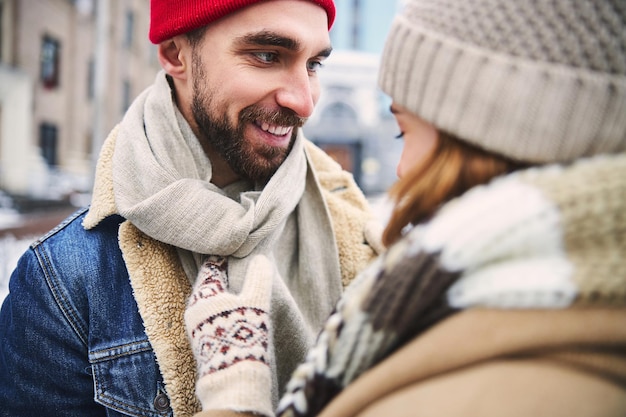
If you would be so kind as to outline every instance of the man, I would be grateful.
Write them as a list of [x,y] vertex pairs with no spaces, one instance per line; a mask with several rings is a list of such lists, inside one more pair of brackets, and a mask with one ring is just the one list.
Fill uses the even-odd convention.
[[318,69],[331,50],[328,32],[336,13],[332,0],[200,1],[152,0],[150,39],[157,44],[162,69],[153,86],[140,95],[103,145],[97,171],[91,208],[80,211],[32,245],[16,267],[0,317],[0,416],[56,415],[65,417],[107,415],[156,416],[190,416],[202,409],[203,415],[257,414],[271,415],[290,375],[305,354],[346,284],[375,255],[376,235],[370,233],[368,205],[349,174],[302,137],[299,128],[310,115],[319,96]]

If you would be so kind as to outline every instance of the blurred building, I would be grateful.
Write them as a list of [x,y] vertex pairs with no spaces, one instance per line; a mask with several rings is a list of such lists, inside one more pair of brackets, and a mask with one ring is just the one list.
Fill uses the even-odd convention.
[[306,136],[320,146],[346,169],[352,172],[357,182],[367,195],[383,193],[397,180],[396,169],[403,143],[393,139],[399,131],[389,110],[390,99],[379,90],[377,84],[378,66],[385,39],[401,1],[359,0],[335,0],[337,11],[337,19],[330,33],[334,51],[319,72],[322,94],[314,113],[303,129]]
[[347,170],[352,172],[356,181],[366,194],[378,194],[384,192],[397,180],[396,167],[402,147],[402,141],[393,139],[398,133],[397,125],[389,110],[390,99],[377,88],[377,80],[380,54],[346,50],[339,50],[332,53],[319,73],[322,90],[320,99],[313,114],[304,127],[305,135],[328,153]]
[[37,198],[55,197],[75,188],[89,188],[95,157],[100,148],[103,132],[107,132],[118,122],[134,97],[152,82],[159,68],[155,48],[147,39],[149,19],[149,2],[144,0],[0,0],[0,189],[12,195],[25,195]]

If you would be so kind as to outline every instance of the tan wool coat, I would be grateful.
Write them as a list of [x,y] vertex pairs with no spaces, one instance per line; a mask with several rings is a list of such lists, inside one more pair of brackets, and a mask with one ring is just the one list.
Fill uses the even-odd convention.
[[578,310],[534,311],[469,310],[447,319],[412,341],[348,386],[318,417],[368,417],[389,416],[400,417],[426,417],[435,416],[458,417],[617,417],[626,415],[626,309],[591,308]]

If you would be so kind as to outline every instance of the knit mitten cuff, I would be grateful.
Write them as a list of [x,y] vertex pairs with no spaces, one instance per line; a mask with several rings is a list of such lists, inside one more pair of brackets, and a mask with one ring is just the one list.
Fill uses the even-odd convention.
[[227,409],[239,412],[249,412],[268,417],[274,416],[271,400],[271,389],[272,385],[270,368],[264,363],[253,361],[244,360],[226,369],[206,375],[198,380],[196,386],[196,393],[201,402],[203,410],[212,410]]
[[228,259],[217,256],[209,256],[201,267],[184,315],[186,328],[197,365],[198,377],[196,392],[204,410],[222,410],[247,411],[269,416],[273,415],[271,401],[272,379],[268,355],[270,317],[269,313],[274,269],[270,261],[262,255],[256,255],[250,261],[241,292],[236,294],[228,292]]

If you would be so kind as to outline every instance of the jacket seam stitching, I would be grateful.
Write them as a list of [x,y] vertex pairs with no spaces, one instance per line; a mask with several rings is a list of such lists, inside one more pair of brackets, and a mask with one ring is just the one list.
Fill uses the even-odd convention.
[[52,269],[46,267],[51,263],[44,249],[34,249],[47,284],[58,307],[68,323],[86,347],[88,345],[86,333],[80,324],[79,325],[78,315],[72,307],[64,293],[57,284],[58,278]]

